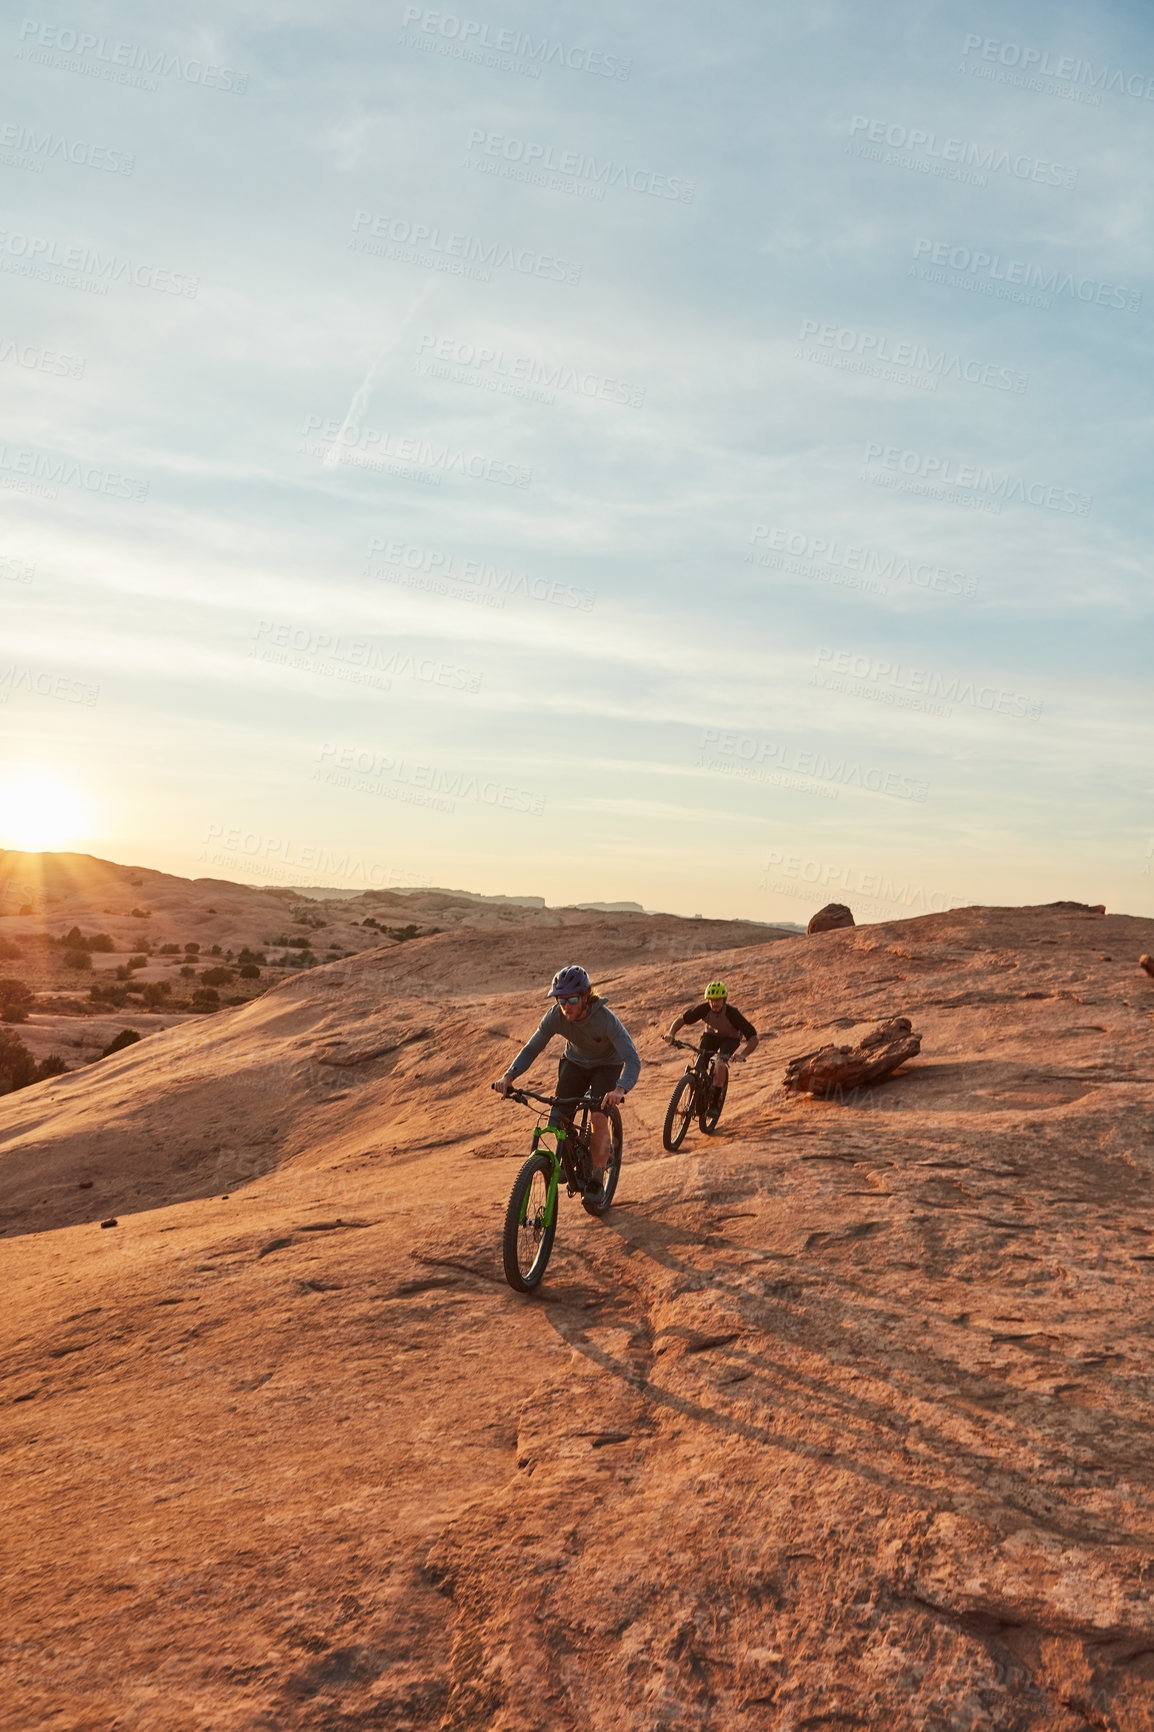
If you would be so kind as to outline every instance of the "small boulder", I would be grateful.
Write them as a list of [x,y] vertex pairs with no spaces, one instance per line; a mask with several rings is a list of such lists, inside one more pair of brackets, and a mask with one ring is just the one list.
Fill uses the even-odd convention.
[[851,911],[845,904],[831,903],[819,910],[809,921],[807,931],[810,934],[855,926],[855,921]]
[[909,1018],[895,1017],[877,1027],[854,1047],[829,1045],[790,1060],[783,1085],[787,1091],[811,1093],[818,1096],[840,1095],[846,1090],[877,1082],[920,1051],[921,1036],[913,1031]]
[[1154,957],[1144,953],[1139,959],[1139,966],[1149,975],[1154,977]]

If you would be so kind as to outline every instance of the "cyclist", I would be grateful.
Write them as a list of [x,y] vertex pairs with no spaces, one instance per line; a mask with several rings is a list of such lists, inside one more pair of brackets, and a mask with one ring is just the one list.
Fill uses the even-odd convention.
[[[728,1082],[728,1059],[734,1058],[743,1063],[758,1045],[759,1037],[755,1029],[736,1007],[728,1003],[728,990],[723,982],[715,980],[706,985],[703,1001],[678,1016],[662,1039],[671,1043],[683,1026],[699,1022],[706,1023],[699,1046],[702,1053],[716,1053],[714,1105]],[[744,1039],[744,1051],[736,1051]]]
[[611,1148],[610,1128],[605,1113],[610,1106],[619,1106],[638,1078],[642,1064],[631,1037],[605,1002],[592,991],[588,971],[577,965],[566,965],[555,975],[547,996],[555,1001],[527,1042],[494,1086],[502,1095],[508,1094],[518,1076],[527,1070],[556,1034],[567,1036],[566,1051],[559,1064],[556,1104],[550,1116],[551,1126],[570,1125],[579,1102],[587,1094],[600,1099],[602,1111],[592,1111],[592,1193],[602,1186]]

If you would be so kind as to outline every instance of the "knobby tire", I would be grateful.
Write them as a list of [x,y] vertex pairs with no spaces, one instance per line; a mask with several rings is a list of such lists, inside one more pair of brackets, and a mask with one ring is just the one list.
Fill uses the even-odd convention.
[[504,1273],[509,1284],[516,1292],[532,1292],[542,1280],[552,1250],[557,1224],[558,1198],[554,1198],[551,1220],[546,1218],[553,1164],[544,1154],[536,1153],[524,1163],[514,1183],[506,1212],[502,1244]]
[[611,1149],[605,1172],[605,1179],[601,1194],[594,1201],[587,1197],[581,1199],[587,1213],[596,1216],[604,1215],[610,1207],[619,1177],[622,1154],[623,1139],[622,1122],[617,1107],[610,1107],[606,1115],[609,1122],[611,1134]]
[[680,1148],[693,1118],[696,1104],[696,1077],[690,1072],[683,1075],[676,1087],[671,1098],[665,1119],[663,1131],[663,1146],[672,1152]]

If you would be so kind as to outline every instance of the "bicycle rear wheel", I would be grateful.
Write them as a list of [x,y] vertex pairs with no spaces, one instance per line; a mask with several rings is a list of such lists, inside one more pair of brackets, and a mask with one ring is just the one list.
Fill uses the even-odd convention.
[[582,1202],[586,1212],[596,1216],[605,1214],[611,1203],[619,1178],[623,1144],[623,1132],[619,1110],[612,1106],[605,1115],[609,1122],[611,1138],[610,1154],[606,1167],[602,1192],[594,1199],[583,1197]]
[[663,1128],[663,1146],[670,1151],[675,1151],[681,1146],[695,1113],[697,1079],[691,1071],[682,1076],[671,1097]]
[[553,1170],[552,1163],[544,1154],[536,1153],[525,1162],[514,1183],[505,1217],[502,1246],[504,1272],[509,1285],[518,1292],[531,1292],[542,1280],[552,1250],[557,1224],[557,1200],[555,1194],[550,1207],[550,1183]]

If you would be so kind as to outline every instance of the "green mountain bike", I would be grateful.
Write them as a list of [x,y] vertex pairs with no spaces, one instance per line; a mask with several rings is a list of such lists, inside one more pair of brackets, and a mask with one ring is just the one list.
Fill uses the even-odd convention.
[[680,1147],[695,1116],[703,1133],[710,1134],[715,1129],[723,1108],[728,1086],[718,1090],[715,1081],[716,1052],[706,1054],[690,1042],[674,1039],[669,1044],[693,1053],[696,1057],[687,1067],[675,1088],[668,1107],[663,1128],[663,1146],[671,1152]]
[[[594,1216],[604,1215],[612,1202],[620,1171],[623,1137],[620,1113],[614,1105],[605,1112],[611,1131],[611,1146],[603,1186],[594,1185],[592,1175],[590,1113],[602,1110],[600,1102],[587,1095],[577,1105],[574,1123],[556,1126],[538,1123],[533,1133],[530,1155],[514,1181],[506,1213],[502,1245],[504,1274],[510,1286],[520,1292],[532,1292],[543,1278],[556,1235],[560,1183],[564,1180],[569,1196],[580,1195],[584,1209]],[[523,1104],[534,1102],[552,1110],[558,1099],[512,1087],[505,1098]]]

